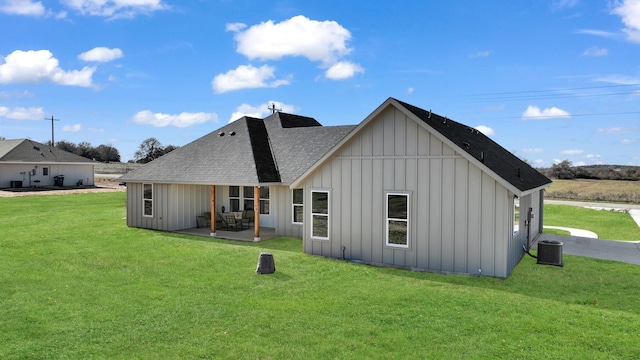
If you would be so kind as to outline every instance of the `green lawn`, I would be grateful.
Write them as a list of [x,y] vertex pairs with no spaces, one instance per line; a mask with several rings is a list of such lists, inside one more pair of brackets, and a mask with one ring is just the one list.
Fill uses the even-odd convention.
[[[539,265],[526,256],[507,280],[451,275],[443,275],[379,268],[302,254],[299,239],[283,238],[252,244],[127,228],[124,219],[124,193],[0,198],[0,359],[85,358],[157,359],[161,358],[300,359],[414,359],[427,358],[470,359],[502,358],[535,359],[640,359],[640,266],[564,255],[565,268]],[[255,270],[259,254],[264,251],[273,253],[277,270],[273,275],[256,275]]]
[[[600,239],[634,241],[640,241],[640,228],[629,214],[602,210],[597,210],[566,205],[544,205],[544,226],[558,226],[589,230],[596,233]],[[551,229],[546,229],[544,233],[552,233]]]

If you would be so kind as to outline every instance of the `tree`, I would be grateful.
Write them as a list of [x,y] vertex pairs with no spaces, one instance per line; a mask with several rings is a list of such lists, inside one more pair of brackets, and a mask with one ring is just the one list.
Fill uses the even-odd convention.
[[91,159],[95,159],[99,157],[99,155],[96,149],[89,142],[83,141],[84,142],[80,142],[77,146],[76,154]]
[[143,141],[139,147],[139,149],[135,152],[134,157],[137,163],[141,163],[145,164],[152,161],[157,158],[158,158],[164,154],[164,148],[160,142],[155,138],[151,137]]
[[73,153],[77,153],[77,145],[71,142],[64,140],[58,142],[57,141],[55,146],[58,150],[59,149]]
[[571,166],[571,161],[565,160],[557,164],[552,165],[552,177],[559,179],[575,179],[575,173]]
[[106,162],[106,163],[113,162],[120,162],[120,155],[117,149],[114,147],[110,145],[105,145],[103,144],[98,146],[96,150],[99,156],[99,161]]

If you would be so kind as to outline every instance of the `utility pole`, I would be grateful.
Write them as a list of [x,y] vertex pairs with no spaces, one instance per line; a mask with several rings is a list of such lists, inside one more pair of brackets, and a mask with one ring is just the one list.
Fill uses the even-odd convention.
[[53,115],[52,115],[50,119],[49,118],[45,118],[45,120],[50,120],[51,122],[51,133],[52,131],[51,138],[51,146],[54,147],[55,147],[54,136],[54,121],[60,121],[60,119],[55,119]]

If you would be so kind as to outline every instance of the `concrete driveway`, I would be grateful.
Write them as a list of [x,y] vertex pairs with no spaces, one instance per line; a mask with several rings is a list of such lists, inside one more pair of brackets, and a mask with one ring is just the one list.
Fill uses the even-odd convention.
[[[563,254],[582,256],[601,259],[617,261],[640,265],[640,241],[633,242],[627,241],[604,240],[595,238],[578,236],[567,236],[548,234],[540,234],[537,240],[559,241],[563,243]],[[590,202],[566,201],[549,200],[545,199],[545,204],[554,204],[567,205],[600,209],[625,209],[640,227],[640,205],[628,204],[617,204]]]
[[538,238],[538,243],[543,240],[554,241],[558,241],[563,243],[563,254],[582,256],[601,259],[617,261],[640,265],[640,242],[634,242],[607,240],[573,236],[566,236],[550,234],[541,234]]

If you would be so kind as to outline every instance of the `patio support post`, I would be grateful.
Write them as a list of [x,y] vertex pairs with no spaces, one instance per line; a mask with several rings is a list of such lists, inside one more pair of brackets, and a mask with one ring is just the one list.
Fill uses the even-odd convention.
[[260,187],[255,185],[254,190],[254,241],[260,241]]
[[215,238],[216,234],[216,186],[214,185],[210,185],[210,202],[211,208],[210,206],[211,215],[210,236]]

